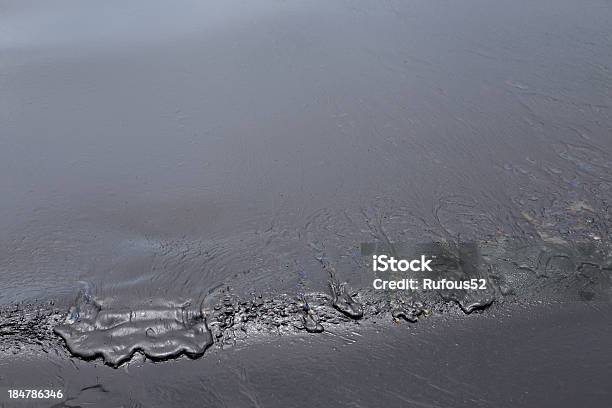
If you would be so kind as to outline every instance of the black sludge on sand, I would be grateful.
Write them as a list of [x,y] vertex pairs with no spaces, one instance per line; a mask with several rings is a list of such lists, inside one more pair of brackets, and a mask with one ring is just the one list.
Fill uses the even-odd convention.
[[117,366],[133,357],[135,352],[140,352],[152,360],[159,360],[178,357],[183,354],[193,358],[201,356],[213,342],[212,336],[201,310],[188,305],[178,306],[169,304],[158,306],[148,305],[148,308],[122,310],[106,309],[88,296],[80,296],[76,304],[68,315],[66,324],[55,326],[54,331],[64,339],[70,352],[76,356],[86,359],[102,358],[106,364]]
[[[265,341],[227,350],[212,348],[203,358],[196,360],[183,359],[157,364],[135,362],[118,371],[102,365],[50,353],[31,360],[11,354],[0,361],[3,378],[3,385],[13,386],[30,382],[64,390],[67,399],[56,407],[194,407],[194,401],[205,407],[306,407],[334,405],[351,407],[355,401],[366,407],[443,407],[461,408],[572,407],[607,408],[612,394],[609,384],[612,356],[608,341],[612,333],[609,317],[612,311],[609,303],[591,302],[572,303],[505,308],[494,305],[487,313],[473,314],[466,318],[435,316],[416,325],[371,325],[362,321],[358,335],[354,326],[319,335],[304,333],[293,336],[269,336]],[[54,403],[38,403],[30,405],[48,407]]]
[[200,357],[212,343],[219,347],[254,344],[270,335],[295,336],[302,330],[312,333],[352,329],[361,320],[384,325],[402,320],[413,323],[433,316],[458,316],[489,309],[495,301],[506,306],[547,302],[609,302],[612,298],[612,256],[606,246],[587,243],[568,246],[558,242],[531,244],[508,239],[495,242],[457,246],[440,244],[418,246],[419,251],[435,254],[432,263],[435,272],[424,272],[422,276],[463,281],[479,278],[486,282],[486,290],[379,291],[368,288],[348,288],[346,283],[340,283],[336,272],[331,265],[323,266],[330,276],[328,293],[314,292],[292,295],[272,293],[247,297],[236,294],[228,287],[221,289],[210,305],[202,301],[199,307],[193,307],[191,302],[181,305],[165,301],[129,309],[99,303],[87,287],[82,290],[66,316],[65,322],[53,329],[64,339],[72,355],[87,359],[101,357],[106,364],[116,366],[131,359],[136,352],[153,360],[176,358],[184,354],[190,357]]
[[363,306],[358,302],[347,292],[346,285],[335,280],[330,280],[329,284],[332,294],[332,302],[333,306],[344,314],[354,319],[358,319],[363,317]]

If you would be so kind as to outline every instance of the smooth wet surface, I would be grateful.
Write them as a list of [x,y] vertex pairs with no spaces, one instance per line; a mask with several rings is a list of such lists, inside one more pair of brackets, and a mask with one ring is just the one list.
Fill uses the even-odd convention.
[[476,0],[459,3],[447,1],[382,2],[188,2],[179,7],[169,2],[2,2],[0,180],[0,239],[1,302],[60,295],[75,296],[79,281],[88,281],[99,296],[136,299],[167,297],[178,304],[188,298],[200,299],[217,285],[228,284],[238,289],[325,290],[328,278],[315,257],[327,256],[343,278],[362,285],[371,278],[357,266],[356,249],[361,242],[453,239],[480,240],[493,235],[537,237],[539,228],[554,236],[571,235],[575,228],[588,238],[607,240],[610,222],[612,125],[610,7],[606,1],[524,1],[498,4]]
[[[135,396],[133,406],[160,406],[174,397],[188,407],[188,390],[207,389],[197,394],[213,406],[289,406],[289,393],[274,397],[251,371],[268,372],[267,379],[319,405],[346,400],[368,406],[370,387],[362,387],[363,354],[375,356],[367,371],[379,372],[388,385],[387,399],[398,406],[578,406],[604,406],[603,383],[610,373],[610,354],[597,359],[594,350],[611,339],[607,324],[610,298],[612,203],[612,8],[608,0],[430,1],[184,1],[0,1],[0,350],[8,358],[0,370],[2,382],[11,370],[26,378],[36,364],[49,364],[37,374],[65,380],[74,405],[97,398],[116,405],[126,402],[128,384],[144,384],[153,371],[161,391]],[[360,249],[362,243],[417,245],[436,241],[457,248],[474,241],[483,260],[471,268],[444,268],[452,276],[484,277],[493,284],[487,293],[380,294],[370,290],[374,275]],[[133,357],[179,358],[173,362],[115,370],[68,356],[65,346],[81,357],[103,356],[112,366]],[[477,344],[477,338],[499,339],[501,347],[485,346],[487,369],[475,364],[476,349],[469,345],[465,355],[451,353],[453,337],[460,344]],[[408,332],[394,327],[445,317],[460,319],[443,330]],[[381,358],[389,351],[402,349],[406,341],[426,344],[424,355],[413,350],[407,361]],[[329,331],[354,331],[364,350],[347,352]],[[238,344],[254,363],[246,369],[217,349]],[[540,327],[522,350],[518,341],[501,341],[537,323]],[[496,307],[519,307],[508,326],[489,316]],[[425,371],[431,387],[415,388],[419,378],[406,372],[408,365]],[[441,349],[452,366],[448,376],[435,359]],[[467,329],[481,313],[487,318],[472,334]],[[552,309],[542,316],[532,310],[539,302]],[[580,339],[595,347],[575,355]],[[230,383],[242,390],[232,397],[224,394]],[[179,381],[163,382],[187,366]],[[184,355],[199,356],[207,349],[202,361],[183,360]],[[81,379],[70,370],[75,366],[89,373]],[[264,345],[269,336],[280,334],[283,340]],[[382,324],[379,334],[363,327]],[[77,297],[85,287],[89,302]],[[432,376],[450,381],[442,387]],[[106,380],[92,381],[102,371]]]

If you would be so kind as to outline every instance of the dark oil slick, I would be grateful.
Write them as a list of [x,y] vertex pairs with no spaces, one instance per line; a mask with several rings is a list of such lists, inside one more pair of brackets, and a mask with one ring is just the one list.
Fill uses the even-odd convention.
[[[62,386],[67,397],[55,406],[193,406],[194,399],[206,406],[420,406],[425,407],[610,406],[610,331],[612,191],[612,8],[608,1],[362,0],[308,1],[44,1],[0,1],[0,387]],[[434,245],[442,256],[435,277],[487,279],[487,291],[382,292],[371,289],[374,276],[361,249],[363,242],[397,252],[397,245]]]

